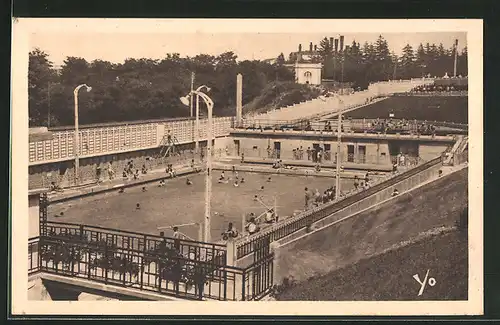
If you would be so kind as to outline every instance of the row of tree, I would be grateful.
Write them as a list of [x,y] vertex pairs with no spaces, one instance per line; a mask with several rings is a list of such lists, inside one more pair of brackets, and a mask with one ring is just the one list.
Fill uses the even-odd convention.
[[[363,88],[372,81],[416,78],[428,75],[442,77],[446,74],[452,77],[454,70],[455,46],[447,49],[441,44],[420,44],[415,51],[409,43],[403,48],[400,56],[390,51],[389,43],[380,35],[374,44],[366,42],[361,46],[359,42],[354,41],[343,50],[335,52],[333,46],[326,37],[319,44],[317,52],[312,57],[313,62],[323,62],[323,78],[347,82],[352,82]],[[457,53],[457,75],[467,75],[467,46]],[[294,62],[297,58],[296,52],[289,55],[289,62]]]
[[[77,85],[85,83],[93,87],[91,92],[80,91],[79,114],[81,124],[189,116],[189,107],[184,106],[178,98],[187,94],[191,86],[191,72],[195,72],[195,87],[205,84],[211,88],[210,97],[215,101],[214,114],[220,116],[235,114],[236,76],[240,72],[243,76],[243,105],[259,97],[272,83],[286,86],[295,80],[294,72],[285,66],[286,61],[282,52],[277,58],[276,63],[270,64],[263,61],[237,61],[237,56],[232,52],[226,52],[216,56],[202,54],[192,57],[182,57],[178,54],[167,54],[162,60],[142,59],[128,59],[121,65],[98,59],[88,63],[84,58],[67,57],[60,69],[55,69],[47,53],[35,48],[29,55],[29,106],[30,126],[47,126],[70,125],[74,122],[73,91]],[[394,79],[405,79],[427,75],[438,76],[453,75],[454,48],[447,49],[441,44],[422,44],[415,50],[407,44],[399,57],[390,51],[388,43],[381,35],[374,43],[359,43],[355,41],[340,52],[335,52],[327,38],[323,39],[312,59],[323,64],[323,78],[352,83],[357,87],[366,88],[370,82]],[[467,75],[467,47],[458,54],[457,75]],[[294,62],[296,53],[291,53],[288,63]],[[287,90],[276,92],[277,97],[282,96]]]
[[[235,114],[236,87],[236,75],[240,72],[243,76],[243,104],[247,103],[259,95],[271,81],[294,81],[294,73],[282,65],[273,65],[259,61],[238,61],[234,52],[226,52],[217,56],[205,55],[184,58],[177,54],[167,54],[163,60],[141,59],[127,59],[123,64],[115,64],[107,61],[97,60],[90,62],[78,57],[67,57],[60,69],[55,69],[47,54],[38,48],[29,54],[29,106],[30,126],[47,126],[70,125],[74,122],[73,91],[77,85],[85,83],[92,87],[91,92],[79,91],[79,118],[81,124],[188,116],[191,110],[182,104],[179,98],[187,94],[191,87],[191,72],[195,71],[195,88],[203,84],[211,88],[209,95],[214,101],[214,114],[219,116]],[[200,99],[201,113],[205,109]]]

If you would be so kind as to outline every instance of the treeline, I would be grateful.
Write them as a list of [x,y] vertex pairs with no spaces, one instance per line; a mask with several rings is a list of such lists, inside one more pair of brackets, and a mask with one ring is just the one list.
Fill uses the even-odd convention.
[[[416,50],[408,43],[402,50],[403,54],[399,56],[390,51],[388,42],[380,35],[375,43],[366,42],[362,45],[358,42],[354,41],[343,49],[336,52],[331,42],[325,37],[320,43],[311,60],[323,63],[323,78],[347,82],[354,82],[356,87],[365,88],[371,82],[391,80],[417,78],[425,76],[442,77],[447,73],[449,77],[453,76],[455,47],[446,48],[441,44],[420,44]],[[467,46],[458,53],[457,66],[457,75],[467,76]],[[289,57],[288,63],[294,62],[298,58],[293,52]]]
[[[107,61],[97,60],[90,62],[78,57],[67,57],[60,69],[55,69],[47,54],[38,48],[29,53],[29,108],[30,126],[49,126],[70,125],[74,124],[74,99],[73,92],[76,86],[85,83],[93,88],[89,93],[82,89],[79,93],[79,120],[81,124],[188,116],[191,110],[182,104],[178,98],[186,95],[191,87],[191,72],[195,71],[195,88],[203,84],[211,88],[209,95],[214,101],[214,116],[235,115],[236,85],[236,75],[240,72],[243,76],[243,104],[248,103],[258,96],[271,81],[294,81],[294,73],[280,63],[273,65],[259,61],[245,61],[237,62],[237,56],[232,52],[226,52],[217,56],[205,55],[184,58],[177,54],[168,54],[162,60],[142,59],[128,59],[122,64],[115,64]],[[203,102],[200,99],[201,113],[206,112]]]

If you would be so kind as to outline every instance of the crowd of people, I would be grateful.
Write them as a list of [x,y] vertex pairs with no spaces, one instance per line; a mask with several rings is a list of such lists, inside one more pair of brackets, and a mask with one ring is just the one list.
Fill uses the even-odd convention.
[[464,91],[468,91],[468,85],[437,85],[433,84],[431,85],[423,85],[417,86],[411,90],[410,89],[410,93],[424,93],[443,92],[447,92]]
[[406,133],[410,134],[415,133],[425,135],[431,135],[435,136],[436,132],[436,127],[434,124],[426,122],[425,121],[420,124],[416,124],[410,120],[402,119],[394,119],[391,118],[387,119],[377,119],[371,124],[371,128],[373,132],[388,133]]
[[134,164],[133,160],[128,160],[127,164],[122,173],[122,176],[124,180],[128,180],[132,179],[136,180],[139,179],[140,174],[147,174],[148,170],[145,164],[142,165],[141,170],[137,169],[134,170]]

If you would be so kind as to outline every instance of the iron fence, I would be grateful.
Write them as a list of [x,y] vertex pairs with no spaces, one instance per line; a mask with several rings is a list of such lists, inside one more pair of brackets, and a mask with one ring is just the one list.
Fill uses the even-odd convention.
[[40,237],[36,236],[38,237],[29,238],[28,243],[28,276],[32,275],[40,271],[40,261],[38,251],[39,253],[39,243]]
[[101,227],[70,223],[56,222],[51,221],[46,223],[46,236],[52,239],[77,241],[81,243],[92,244],[100,244],[121,249],[129,249],[144,252],[154,252],[159,250],[162,246],[176,249],[180,254],[188,259],[198,260],[215,263],[217,265],[225,265],[226,261],[226,246],[221,244],[211,243],[182,239],[177,239],[166,237],[113,229]]
[[106,243],[92,242],[86,242],[77,237],[55,237],[30,238],[29,253],[29,275],[40,272],[79,278],[106,284],[154,292],[185,299],[198,300],[218,300],[222,301],[249,300],[258,300],[267,295],[273,286],[273,255],[269,254],[246,268],[233,267],[222,264],[218,264],[213,260],[207,261],[186,258],[177,250],[164,246],[159,250],[146,252],[127,247],[120,247]]
[[439,157],[401,173],[397,173],[381,180],[377,183],[367,189],[357,190],[353,190],[345,196],[335,200],[306,211],[294,217],[286,219],[254,235],[249,236],[242,239],[237,243],[237,258],[239,259],[255,252],[263,238],[268,237],[271,242],[281,239],[309,226],[318,221],[341,210],[378,192],[381,190],[419,173],[441,162],[443,158]]

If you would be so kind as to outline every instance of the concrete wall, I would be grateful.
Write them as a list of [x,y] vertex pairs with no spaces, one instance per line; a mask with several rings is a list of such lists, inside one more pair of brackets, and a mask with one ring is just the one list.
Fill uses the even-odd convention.
[[[192,143],[196,139],[194,131],[195,122],[191,120],[171,120],[165,121],[158,120],[154,121],[137,121],[126,123],[111,123],[103,125],[81,126],[79,131],[80,137],[79,156],[84,158],[150,149],[158,147],[164,137],[170,129],[172,135],[176,137],[180,144]],[[42,139],[30,141],[29,146],[29,164],[34,165],[68,160],[74,157],[74,129],[70,127],[60,127],[51,129],[52,139]],[[214,136],[228,136],[233,117],[215,117],[214,122]],[[207,120],[203,118],[200,122],[200,132],[198,136],[202,139],[206,139]]]
[[[190,161],[191,158],[200,159],[195,155],[190,153],[190,150],[194,149],[194,143],[177,146],[179,150],[186,150],[185,154],[180,157],[174,157],[166,159],[161,159],[147,160],[148,157],[153,157],[159,154],[160,150],[159,148],[120,153],[80,159],[80,170],[79,175],[81,183],[97,182],[97,167],[99,166],[101,170],[100,180],[109,179],[107,169],[110,162],[115,174],[115,178],[121,178],[123,169],[125,168],[129,160],[134,160],[134,168],[140,169],[144,163],[148,169],[162,168],[168,163],[175,163],[181,160]],[[39,165],[29,166],[29,189],[47,187],[53,182],[62,187],[73,186],[75,179],[74,160]]]
[[40,196],[41,195],[38,194],[34,195],[29,195],[29,223],[28,227],[29,229],[28,238],[36,237],[39,236],[39,200]]
[[[249,136],[239,137],[230,137],[229,144],[230,151],[233,155],[237,156],[237,150],[234,144],[234,140],[239,140],[240,146],[240,155],[243,151],[247,157],[267,157],[268,153],[267,151],[268,145],[273,151],[275,142],[280,142],[281,146],[281,159],[294,159],[293,154],[293,150],[301,147],[306,151],[308,147],[313,148],[313,144],[318,143],[320,147],[325,148],[325,144],[329,144],[331,152],[332,159],[334,159],[337,148],[337,142],[333,140],[326,140],[319,137],[315,139],[301,138],[279,138],[253,137]],[[364,145],[366,150],[365,157],[365,163],[370,164],[390,164],[390,158],[389,154],[388,141],[383,140],[379,141],[365,141],[362,139],[348,139],[341,142],[341,153],[342,161],[347,161],[348,155],[348,145],[354,146],[354,162],[362,163],[359,153],[359,147]],[[304,153],[304,159],[307,159],[307,155]]]
[[448,147],[448,145],[444,144],[438,144],[428,143],[422,144],[423,143],[419,144],[419,157],[426,161],[431,160],[441,155]]

